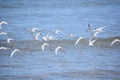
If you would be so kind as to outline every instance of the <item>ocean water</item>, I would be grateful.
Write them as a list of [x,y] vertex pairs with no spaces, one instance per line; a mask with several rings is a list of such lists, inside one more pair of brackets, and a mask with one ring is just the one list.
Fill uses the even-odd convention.
[[[0,0],[0,21],[7,21],[9,25],[2,25],[2,31],[7,32],[9,35],[0,35],[0,46],[11,48],[8,50],[0,50],[0,80],[120,80],[120,43],[116,43],[110,48],[110,43],[116,38],[120,39],[120,12],[119,14],[120,6],[120,0],[77,0],[32,0]],[[41,49],[42,42],[40,36],[39,40],[34,40],[31,35],[26,29],[36,27],[42,29],[43,35],[50,34],[56,37],[56,40],[46,42],[50,44],[50,48],[46,47],[43,53]],[[88,39],[90,38],[90,34],[87,30],[89,23],[94,28],[98,28],[107,25],[107,26],[102,33],[98,34],[97,40],[94,47],[88,46]],[[20,49],[24,57],[17,53],[10,59],[10,53],[16,48]],[[58,46],[61,46],[65,48],[65,53],[61,51],[58,52],[58,55],[55,55],[54,49]],[[85,39],[80,41],[80,43],[76,46],[73,45],[78,37],[85,37]],[[52,34],[53,28],[54,30],[58,29],[64,32],[57,35]],[[6,43],[6,38],[12,38],[16,40],[10,43],[11,44]],[[68,37],[67,35],[72,33],[75,36],[72,38]]]

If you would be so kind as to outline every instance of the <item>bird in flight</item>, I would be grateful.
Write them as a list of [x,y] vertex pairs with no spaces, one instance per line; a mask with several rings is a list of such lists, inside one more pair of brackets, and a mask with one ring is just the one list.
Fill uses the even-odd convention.
[[2,29],[2,24],[9,24],[5,21],[1,21],[0,24],[0,29]]
[[7,35],[7,33],[5,32],[0,32],[0,35]]
[[58,46],[55,50],[55,54],[57,55],[59,50],[62,50],[65,54],[66,52],[64,50],[64,48],[60,46]]
[[117,42],[120,42],[120,39],[116,39],[112,41],[110,46],[111,46]]
[[8,50],[8,48],[4,47],[0,47],[0,50]]
[[49,44],[47,43],[43,43],[43,46],[42,44],[41,48],[44,53],[45,47],[46,46],[50,47],[49,46]]
[[10,42],[14,40],[15,39],[7,38],[7,43],[12,43]]
[[20,52],[20,50],[18,49],[14,49],[10,55],[10,58],[14,57],[13,56],[16,52]]
[[97,39],[93,40],[92,39],[91,37],[89,40],[89,44],[87,45],[91,46],[95,46],[92,44],[95,43]]
[[79,37],[76,41],[74,45],[75,46],[78,44],[81,39],[84,39],[84,37]]

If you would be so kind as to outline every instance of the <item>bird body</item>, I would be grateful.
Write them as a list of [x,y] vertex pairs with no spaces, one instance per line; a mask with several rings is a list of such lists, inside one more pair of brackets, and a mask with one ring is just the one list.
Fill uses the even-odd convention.
[[90,24],[88,24],[88,31],[91,32],[92,32],[93,29],[92,29]]
[[68,37],[74,37],[74,35],[72,34],[68,34]]
[[12,43],[10,42],[14,40],[14,39],[8,38],[7,41],[7,43]]
[[89,39],[89,44],[87,45],[91,46],[95,46],[92,44],[98,39],[92,40],[92,38]]
[[28,28],[28,31],[32,33],[32,34],[39,29],[37,28],[33,27],[35,28],[31,28],[33,29]]
[[116,39],[112,41],[110,46],[111,46],[117,42],[120,42],[120,39]]
[[47,35],[42,37],[42,40],[45,42],[50,40],[54,40],[54,37],[48,34]]
[[63,31],[60,30],[53,30],[54,35],[55,34],[57,34]]

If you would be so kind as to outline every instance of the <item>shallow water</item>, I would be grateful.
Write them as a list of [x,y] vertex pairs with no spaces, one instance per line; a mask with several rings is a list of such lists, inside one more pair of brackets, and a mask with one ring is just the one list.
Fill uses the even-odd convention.
[[[119,12],[120,6],[120,0],[103,0],[105,1],[97,0],[81,0],[83,1],[77,0],[40,0],[35,2],[34,0],[18,0],[20,1],[12,0],[11,2],[8,0],[0,0],[0,19],[8,22],[10,24],[2,26],[2,30],[9,34],[6,36],[0,36],[0,46],[8,47],[10,50],[0,50],[0,80],[120,80],[120,43],[116,43],[110,48],[110,43],[116,38],[120,39],[120,16]],[[34,27],[43,28],[43,35],[50,33],[53,35],[51,32],[52,29],[58,29],[62,30],[65,34],[58,34],[57,38],[56,40],[48,42],[50,44],[50,48],[46,47],[44,52],[41,51],[41,45],[44,43],[40,40],[33,40],[33,39],[27,30],[27,28],[31,28]],[[88,40],[90,36],[87,31],[87,27],[88,23],[92,25],[92,27],[97,28],[101,26],[108,25],[103,32],[98,35],[98,39],[95,43],[95,46],[88,46]],[[21,56],[21,54],[17,53],[10,59],[10,53],[16,48],[20,49],[24,56]],[[63,46],[66,53],[59,51],[57,56],[55,55],[54,50],[58,46]],[[74,44],[76,40],[80,36],[86,37],[78,44],[75,48]],[[9,44],[5,42],[8,37],[16,40],[11,42],[13,43]],[[71,33],[76,36],[72,38],[66,37],[66,33]]]

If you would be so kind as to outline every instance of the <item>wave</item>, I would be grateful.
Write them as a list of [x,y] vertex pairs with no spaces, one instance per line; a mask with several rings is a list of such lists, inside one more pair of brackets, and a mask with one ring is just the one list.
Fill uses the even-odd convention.
[[[7,40],[0,40],[0,45],[6,47],[8,47],[12,49],[13,48],[18,48],[26,50],[31,49],[32,50],[36,50],[40,49],[42,44],[43,44],[43,41],[35,40],[28,40],[16,41],[12,42],[9,44],[5,41]],[[114,39],[118,38],[116,39],[120,39],[120,36],[116,36],[118,37],[114,37],[102,38],[97,38],[97,40],[94,44],[94,46],[103,47],[109,48],[120,48],[120,43],[116,43],[111,47],[110,46],[111,43]],[[50,47],[62,46],[67,48],[68,46],[68,48],[72,47],[70,48],[74,47],[75,41],[76,43],[77,38],[75,39],[71,39],[67,40],[69,39],[56,40],[48,41],[47,44],[48,42],[51,46]],[[77,46],[88,46],[88,44],[89,38],[84,38],[86,39],[82,39]]]

